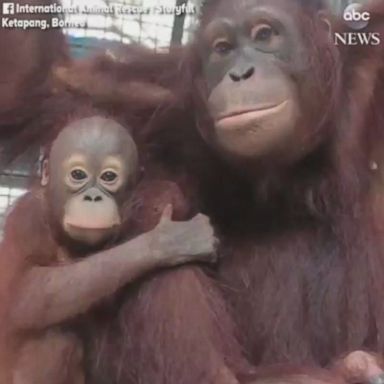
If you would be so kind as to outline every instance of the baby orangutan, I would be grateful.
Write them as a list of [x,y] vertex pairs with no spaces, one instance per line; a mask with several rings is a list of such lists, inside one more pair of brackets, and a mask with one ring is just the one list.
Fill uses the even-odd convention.
[[15,257],[20,264],[17,288],[10,313],[13,335],[17,341],[14,350],[16,363],[13,369],[14,384],[84,384],[84,374],[82,364],[82,346],[79,339],[65,328],[69,321],[78,316],[86,313],[97,304],[112,296],[116,291],[145,273],[157,268],[173,266],[192,261],[213,261],[215,238],[208,218],[200,214],[185,222],[171,221],[172,210],[170,206],[165,209],[159,222],[153,230],[112,247],[120,239],[127,234],[126,226],[130,219],[130,205],[137,179],[138,161],[138,152],[135,144],[129,133],[115,121],[96,116],[72,121],[64,128],[53,143],[43,166],[41,185],[21,198],[7,220],[4,239],[5,249],[15,249]]

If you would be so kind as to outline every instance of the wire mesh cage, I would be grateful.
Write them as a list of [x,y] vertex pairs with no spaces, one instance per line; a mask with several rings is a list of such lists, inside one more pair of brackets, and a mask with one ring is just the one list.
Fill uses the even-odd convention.
[[[196,22],[198,11],[198,2],[183,0],[90,0],[84,6],[84,0],[63,0],[63,5],[70,11],[65,14],[65,19],[70,27],[63,30],[69,37],[75,56],[82,56],[99,47],[111,42],[134,43],[140,43],[154,49],[166,49],[171,44],[179,44],[187,41]],[[85,26],[82,28],[71,28],[73,23]]]

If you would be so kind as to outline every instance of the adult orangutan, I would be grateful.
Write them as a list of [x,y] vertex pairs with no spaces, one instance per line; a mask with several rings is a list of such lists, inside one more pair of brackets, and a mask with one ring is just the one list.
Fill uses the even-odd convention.
[[[142,68],[141,75],[161,84],[171,81],[173,87],[179,83],[192,98],[180,96],[182,103],[169,112],[167,121],[161,120],[161,129],[156,133],[150,155],[171,173],[189,173],[191,187],[198,187],[198,199],[221,233],[221,250],[224,257],[214,278],[198,267],[186,267],[155,275],[124,295],[116,323],[103,323],[106,332],[90,332],[88,341],[89,373],[92,383],[221,384],[251,382],[249,366],[275,362],[315,363],[324,366],[340,355],[362,347],[383,354],[384,302],[382,208],[380,169],[382,163],[380,122],[382,118],[379,106],[382,101],[382,47],[358,47],[339,49],[334,45],[321,1],[287,0],[207,0],[203,6],[200,26],[194,42],[186,50],[182,65],[171,56],[151,62],[149,53],[125,65],[126,73]],[[365,31],[382,28],[384,6],[380,3]],[[120,78],[124,63],[98,68],[112,81]],[[92,88],[77,83],[74,87],[91,94]]]

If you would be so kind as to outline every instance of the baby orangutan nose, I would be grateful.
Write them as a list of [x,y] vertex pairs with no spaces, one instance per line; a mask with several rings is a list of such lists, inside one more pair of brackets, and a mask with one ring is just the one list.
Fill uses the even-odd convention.
[[93,189],[95,190],[89,190],[85,195],[83,199],[84,201],[93,202],[98,202],[103,201],[103,197],[102,196],[97,189]]

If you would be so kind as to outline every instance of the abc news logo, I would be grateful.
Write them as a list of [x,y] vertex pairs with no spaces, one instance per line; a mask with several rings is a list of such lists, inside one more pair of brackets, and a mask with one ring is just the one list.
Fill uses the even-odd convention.
[[357,45],[379,45],[381,42],[380,33],[376,32],[358,32],[368,26],[370,19],[370,14],[368,11],[364,11],[362,4],[357,3],[353,3],[348,5],[344,11],[343,17],[344,22],[352,29],[356,31],[354,32],[335,33],[334,39],[336,45],[346,45],[350,46]]
[[343,14],[343,18],[347,25],[354,29],[359,30],[365,28],[369,23],[370,19],[370,15],[368,11],[363,11],[362,9],[362,5],[360,4],[355,3],[348,5]]

